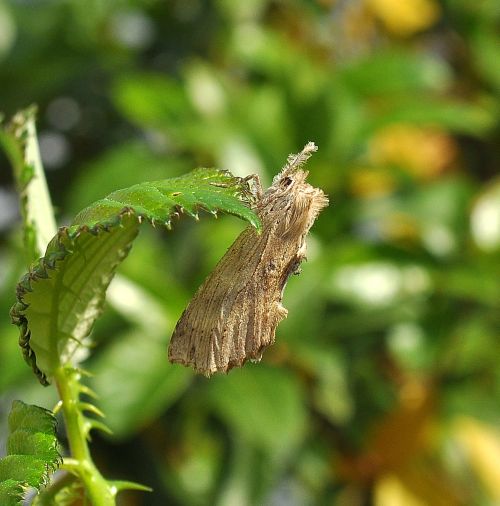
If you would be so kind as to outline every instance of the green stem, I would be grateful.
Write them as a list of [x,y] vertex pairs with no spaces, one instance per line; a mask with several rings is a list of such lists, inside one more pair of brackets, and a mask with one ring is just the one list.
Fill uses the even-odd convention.
[[14,177],[20,198],[20,208],[23,219],[23,227],[24,237],[28,258],[28,264],[42,256],[51,238],[56,234],[57,230],[53,209],[42,164],[37,138],[35,122],[36,108],[32,107],[16,113],[6,128],[0,128],[0,145],[4,150],[12,165]]
[[80,393],[80,386],[79,382],[81,375],[79,371],[73,368],[61,367],[54,372],[54,377],[62,404],[62,410],[65,422],[66,431],[72,458],[71,461],[74,472],[78,474],[85,487],[88,496],[93,506],[115,506],[115,499],[116,491],[105,479],[93,463],[87,443],[87,437],[89,429],[89,424],[86,420],[81,410],[79,397]]

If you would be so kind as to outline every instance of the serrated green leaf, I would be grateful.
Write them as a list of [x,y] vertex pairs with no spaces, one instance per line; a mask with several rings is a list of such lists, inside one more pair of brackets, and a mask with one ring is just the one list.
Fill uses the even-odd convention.
[[39,378],[42,384],[48,384],[47,378],[57,367],[70,361],[89,333],[94,322],[101,312],[106,289],[118,264],[125,258],[138,231],[138,219],[130,210],[118,215],[116,221],[105,225],[97,224],[91,228],[84,226],[71,229],[63,227],[49,244],[45,255],[20,282],[17,289],[18,302],[11,310],[12,321],[20,326],[20,343],[25,358]]
[[216,214],[219,210],[244,219],[257,228],[261,227],[255,213],[244,202],[248,203],[251,196],[248,189],[243,182],[226,171],[201,168],[179,177],[158,181],[141,183],[122,190],[115,191],[82,211],[74,218],[73,225],[91,225],[111,219],[125,207],[131,207],[137,215],[149,221],[153,224],[163,224],[169,227],[173,216],[182,212],[197,219],[200,209]]
[[259,229],[260,223],[256,215],[249,207],[252,197],[249,184],[225,171],[213,169],[198,169],[186,175],[163,181],[142,183],[113,193],[80,212],[70,227],[62,227],[48,245],[46,253],[19,282],[17,289],[17,302],[11,310],[12,322],[20,327],[20,342],[25,359],[31,366],[42,384],[48,384],[48,379],[58,367],[77,361],[75,355],[83,345],[102,309],[106,291],[117,267],[127,255],[138,232],[140,223],[146,220],[154,225],[159,224],[170,227],[172,218],[182,213],[198,218],[198,211],[202,209],[215,214],[220,211],[240,217]]
[[47,483],[50,473],[55,471],[61,462],[61,457],[57,449],[56,428],[56,421],[52,412],[40,407],[28,405],[20,401],[14,401],[8,422],[10,433],[7,442],[8,455],[0,460],[0,505],[7,506],[21,504],[24,492],[30,487],[38,488]]
[[8,479],[0,482],[0,503],[4,506],[17,506],[23,503],[22,497],[24,493],[24,490],[19,481],[12,479]]
[[55,424],[55,420],[51,412],[43,408],[35,406],[30,406],[20,401],[14,401],[12,407],[8,420],[9,431],[13,433],[18,430],[27,430],[33,432],[39,432],[49,434],[51,430],[54,430]]

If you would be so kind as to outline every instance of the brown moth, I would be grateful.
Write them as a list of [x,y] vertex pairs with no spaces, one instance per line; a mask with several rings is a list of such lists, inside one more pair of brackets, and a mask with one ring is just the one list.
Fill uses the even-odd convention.
[[306,235],[320,212],[329,203],[326,194],[306,182],[308,173],[300,168],[317,148],[314,143],[309,142],[299,154],[289,156],[286,164],[265,193],[259,192],[255,209],[262,223],[262,230],[260,234],[250,226],[243,231],[199,289],[177,323],[169,345],[169,358],[171,362],[192,366],[196,371],[208,376],[216,372],[226,372],[236,366],[241,366],[248,360],[260,360],[263,350],[275,342],[275,331],[279,322],[287,316],[287,311],[281,304],[284,288],[290,275],[298,271],[299,264],[306,256]]

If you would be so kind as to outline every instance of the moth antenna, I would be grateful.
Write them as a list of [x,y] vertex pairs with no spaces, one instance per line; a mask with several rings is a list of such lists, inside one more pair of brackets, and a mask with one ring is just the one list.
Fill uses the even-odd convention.
[[287,162],[280,172],[273,180],[273,184],[277,181],[290,174],[297,171],[310,157],[318,149],[314,142],[308,142],[300,153],[296,154],[292,154],[287,157]]

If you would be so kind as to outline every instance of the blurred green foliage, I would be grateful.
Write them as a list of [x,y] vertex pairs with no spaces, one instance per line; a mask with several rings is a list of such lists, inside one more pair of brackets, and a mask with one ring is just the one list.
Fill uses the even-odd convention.
[[[142,181],[177,176],[197,166],[217,166],[241,175],[258,172],[268,184],[287,156],[312,139],[320,148],[309,164],[311,182],[328,192],[332,205],[320,215],[309,242],[309,260],[299,278],[290,280],[284,298],[290,316],[278,329],[277,344],[266,352],[262,362],[207,381],[167,362],[166,346],[175,322],[192,294],[244,225],[229,216],[216,222],[207,215],[197,224],[180,221],[172,234],[144,230],[120,271],[144,291],[136,300],[123,289],[124,309],[108,308],[92,334],[97,345],[84,366],[94,373],[93,383],[116,437],[92,442],[96,461],[109,474],[154,486],[154,493],[124,495],[121,505],[244,505],[373,504],[492,505],[500,500],[500,368],[500,251],[500,39],[500,5],[497,0],[310,0],[233,2],[229,0],[5,1],[0,2],[0,109],[7,116],[35,101],[39,106],[42,155],[60,223],[67,223],[81,208],[113,191]],[[6,413],[13,397],[52,407],[54,393],[41,387],[23,362],[8,315],[17,279],[24,269],[12,179],[6,160],[0,154],[0,310],[0,413]]]

